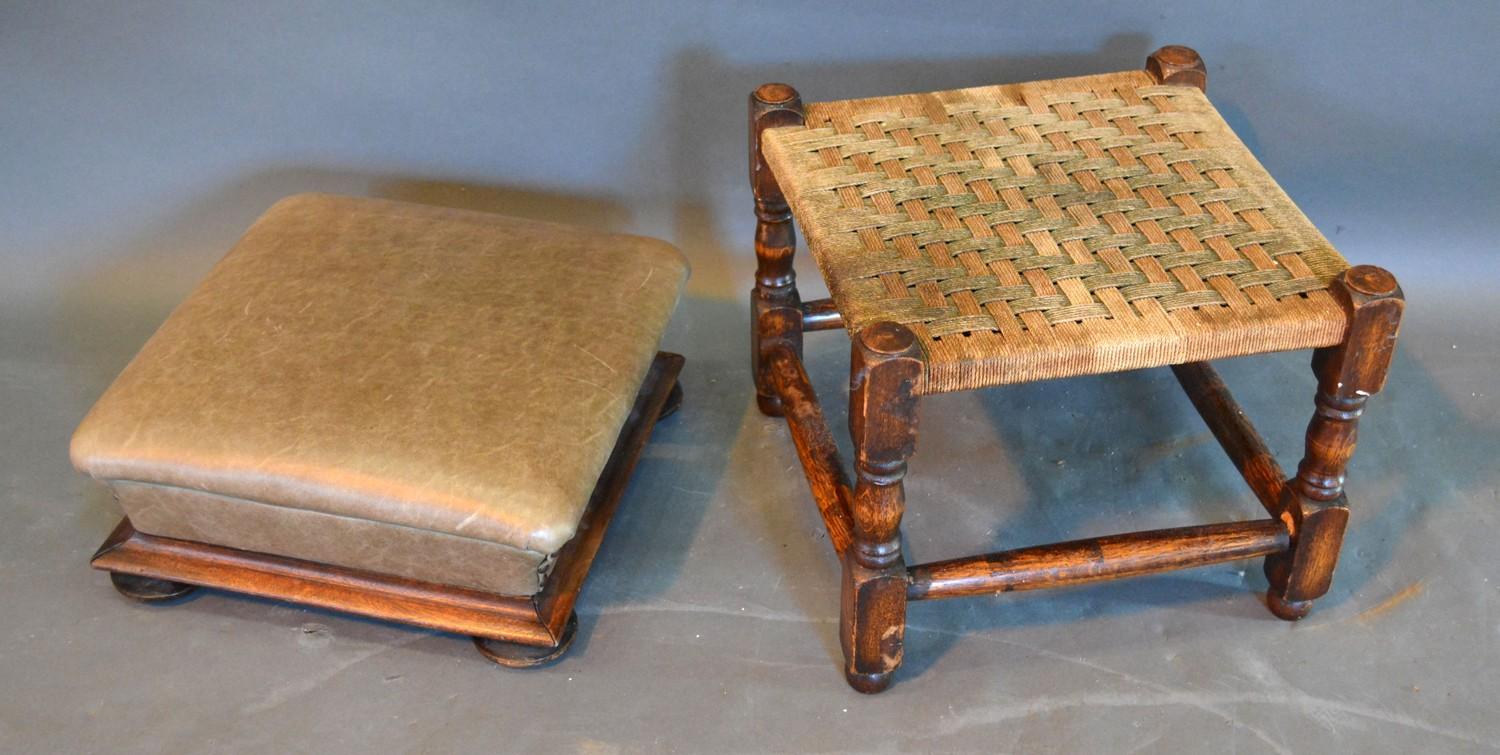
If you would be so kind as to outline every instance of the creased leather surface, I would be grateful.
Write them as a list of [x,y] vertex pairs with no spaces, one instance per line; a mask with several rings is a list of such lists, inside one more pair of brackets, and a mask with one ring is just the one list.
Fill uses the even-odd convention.
[[675,248],[654,239],[596,233],[489,214],[328,195],[298,195],[279,202],[262,217],[146,344],[82,422],[70,448],[76,468],[99,479],[148,482],[488,541],[550,555],[570,539],[637,392],[686,277],[686,264]]

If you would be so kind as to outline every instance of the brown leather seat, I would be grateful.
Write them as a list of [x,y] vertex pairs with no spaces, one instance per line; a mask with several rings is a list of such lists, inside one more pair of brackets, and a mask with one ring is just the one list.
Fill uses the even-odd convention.
[[688,269],[678,251],[662,242],[459,210],[325,195],[298,195],[270,209],[155,334],[86,417],[71,443],[74,466],[111,486],[137,531],[508,594],[533,595],[555,554],[572,536],[658,346]]

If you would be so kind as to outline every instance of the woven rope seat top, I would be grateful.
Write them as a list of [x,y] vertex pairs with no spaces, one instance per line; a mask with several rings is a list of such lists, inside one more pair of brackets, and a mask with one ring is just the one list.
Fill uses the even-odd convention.
[[1327,286],[1348,265],[1269,176],[1198,89],[1158,85],[1143,71],[807,105],[805,126],[768,129],[761,145],[851,333],[881,320],[903,323],[914,332],[927,360],[920,392],[930,393],[1336,344],[1344,336],[1345,314]]

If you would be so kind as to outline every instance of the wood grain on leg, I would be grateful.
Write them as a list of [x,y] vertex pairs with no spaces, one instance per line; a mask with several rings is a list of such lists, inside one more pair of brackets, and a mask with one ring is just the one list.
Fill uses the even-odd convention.
[[853,539],[850,512],[853,494],[834,438],[826,423],[818,400],[802,364],[790,350],[783,347],[771,352],[769,368],[808,483],[832,546],[842,558]]
[[120,572],[110,572],[111,583],[119,593],[134,600],[149,603],[167,602],[197,591],[195,585]]
[[1256,430],[1232,396],[1215,369],[1205,361],[1171,366],[1174,374],[1201,416],[1265,509],[1274,516],[1279,514],[1287,476]]
[[[802,125],[804,117],[800,95],[786,84],[764,84],[751,94],[749,109],[749,145],[750,179],[754,196],[757,221],[755,244],[757,260],[756,282],[751,294],[751,366],[757,392],[757,404],[762,412],[771,416],[782,416],[782,406],[767,371],[767,355],[772,347],[783,344],[800,358],[802,353],[802,309],[794,274],[795,234],[790,208],[770,168],[761,157],[761,134],[765,129],[783,126]],[[789,311],[786,317],[765,318],[766,313],[784,309]]]
[[1312,364],[1318,381],[1314,415],[1307,429],[1304,454],[1295,477],[1286,484],[1280,516],[1292,532],[1292,549],[1266,559],[1265,568],[1270,585],[1266,602],[1274,614],[1292,621],[1307,615],[1312,601],[1327,592],[1336,564],[1349,511],[1343,489],[1345,472],[1356,445],[1358,422],[1369,396],[1381,391],[1393,356],[1404,305],[1403,293],[1392,274],[1374,266],[1357,266],[1344,271],[1329,288],[1345,308],[1349,324],[1344,343],[1315,351]]
[[847,681],[859,692],[874,693],[887,687],[903,656],[907,584],[907,576],[900,545],[900,524],[905,508],[903,481],[917,436],[915,388],[924,368],[912,331],[898,324],[883,321],[861,331],[854,340],[851,370],[851,402],[849,419],[855,450],[857,479],[851,515],[855,537],[844,558],[840,633]]

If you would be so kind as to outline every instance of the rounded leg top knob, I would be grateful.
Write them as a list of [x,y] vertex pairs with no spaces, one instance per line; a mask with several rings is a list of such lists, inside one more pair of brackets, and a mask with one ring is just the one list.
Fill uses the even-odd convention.
[[1202,59],[1196,51],[1189,47],[1178,45],[1167,45],[1157,50],[1147,58],[1146,71],[1161,84],[1192,86],[1202,90],[1206,89],[1206,68]]

